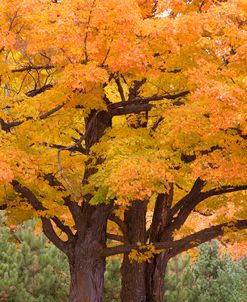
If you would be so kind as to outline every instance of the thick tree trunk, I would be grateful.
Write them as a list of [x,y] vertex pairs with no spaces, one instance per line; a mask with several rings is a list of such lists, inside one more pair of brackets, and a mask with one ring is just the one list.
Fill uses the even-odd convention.
[[[123,302],[145,302],[146,300],[145,270],[146,263],[139,263],[135,261],[131,262],[130,261],[127,254],[125,254],[121,270],[122,277],[121,300]],[[133,201],[130,209],[125,212],[125,222],[127,230],[127,234],[124,235],[127,237],[128,242],[133,243],[139,242],[144,243],[146,239],[146,215],[147,203],[144,201]]]
[[70,264],[71,282],[70,289],[70,293],[68,302],[102,302],[103,298],[103,278],[105,267],[105,262],[103,258],[90,257],[84,254],[85,253],[81,253],[75,257],[75,262]]
[[167,254],[167,252],[164,252],[160,254],[155,256],[152,262],[153,263],[148,264],[146,270],[146,302],[164,302],[165,285],[164,281],[167,265],[169,258]]
[[145,276],[145,263],[139,263],[135,261],[131,262],[130,261],[128,257],[128,255],[124,255],[124,258],[121,270],[122,278],[121,297],[121,301],[124,302],[146,302],[146,297]]
[[70,294],[68,302],[102,302],[103,298],[103,288],[105,265],[105,258],[100,256],[101,252],[106,247],[106,230],[107,218],[111,210],[111,204],[107,205],[104,204],[96,206],[92,206],[88,204],[84,204],[83,218],[80,227],[78,231],[76,240],[69,250],[68,256],[70,265],[71,281]]

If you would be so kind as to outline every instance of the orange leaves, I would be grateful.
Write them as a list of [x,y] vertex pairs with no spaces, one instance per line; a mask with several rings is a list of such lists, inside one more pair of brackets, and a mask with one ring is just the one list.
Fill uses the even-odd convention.
[[[0,133],[1,153],[9,155],[0,162],[0,183],[8,182],[15,176],[35,191],[52,215],[56,211],[67,221],[65,207],[61,207],[61,200],[68,192],[57,168],[57,148],[69,146],[86,132],[85,120],[92,110],[110,110],[109,102],[116,103],[124,99],[134,99],[133,105],[123,104],[119,111],[145,105],[147,101],[140,99],[189,91],[190,95],[175,100],[163,99],[149,103],[156,106],[148,114],[147,128],[130,129],[125,117],[114,117],[112,129],[105,132],[101,141],[92,148],[90,155],[92,168],[97,168],[97,173],[91,176],[87,185],[80,185],[86,161],[84,141],[75,152],[65,151],[62,156],[62,165],[66,176],[78,192],[93,195],[91,202],[97,204],[116,198],[118,204],[124,208],[134,199],[150,199],[158,193],[166,191],[166,182],[177,182],[186,191],[189,183],[200,175],[210,183],[243,183],[246,178],[246,143],[243,137],[247,133],[246,120],[247,109],[246,100],[246,71],[247,61],[246,5],[244,0],[218,1],[199,1],[171,0],[167,1],[121,0],[63,0],[58,4],[44,0],[3,0],[0,9],[1,62],[0,67],[1,80],[0,115],[4,121],[3,125],[24,121],[21,125]],[[40,119],[41,115],[61,104],[65,105],[59,110],[54,112],[46,119]],[[55,175],[57,187],[51,187],[44,175]],[[135,91],[134,87],[144,78],[146,82]],[[104,158],[104,163],[96,164],[96,158]],[[37,91],[37,95],[30,99],[30,91]],[[154,130],[153,125],[162,117],[163,119]],[[49,85],[50,90],[44,91],[45,85]],[[22,71],[12,73],[13,68]]]
[[11,168],[6,162],[1,159],[0,160],[0,184],[5,184],[11,181],[14,177],[14,176],[13,172]]
[[94,63],[90,63],[85,65],[81,64],[68,64],[65,68],[62,74],[60,81],[59,81],[61,85],[65,85],[73,90],[79,89],[77,90],[81,91],[80,90],[85,93],[88,92],[93,89],[95,84],[101,83],[107,81],[107,71],[102,68],[97,67]]

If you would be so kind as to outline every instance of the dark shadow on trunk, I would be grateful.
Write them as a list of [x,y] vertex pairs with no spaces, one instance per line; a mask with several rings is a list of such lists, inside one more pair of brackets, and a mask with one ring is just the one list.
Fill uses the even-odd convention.
[[163,252],[162,254],[156,255],[151,263],[147,264],[146,271],[146,302],[164,302],[165,285],[164,281],[167,265],[169,258],[167,252]]
[[[122,279],[121,298],[121,302],[145,302],[146,300],[145,272],[146,263],[139,263],[135,261],[131,262],[130,261],[127,254],[125,254],[121,270]],[[127,230],[127,234],[126,234],[128,242],[133,243],[139,242],[144,244],[146,235],[146,217],[147,203],[144,201],[139,201],[137,200],[132,202],[131,208],[125,212],[125,222]]]

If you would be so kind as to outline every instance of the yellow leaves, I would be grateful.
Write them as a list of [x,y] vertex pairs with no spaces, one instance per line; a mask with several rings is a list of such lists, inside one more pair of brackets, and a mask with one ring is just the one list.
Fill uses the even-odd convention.
[[155,246],[151,244],[147,245],[141,245],[141,243],[137,243],[138,247],[138,249],[132,249],[128,256],[131,262],[135,261],[139,263],[146,262],[151,262],[152,258],[154,258],[154,256],[162,252],[162,250],[156,250]]
[[153,137],[149,135],[149,129],[136,129],[126,127],[119,129],[109,130],[101,142],[95,145],[92,149],[93,154],[105,158],[104,163],[97,167],[98,171],[90,177],[91,189],[99,187],[99,183],[104,187],[108,188],[105,199],[117,197],[116,203],[124,207],[129,205],[128,200],[139,199],[149,199],[155,193],[165,192],[166,183],[173,180],[173,173],[169,171],[168,163],[164,161],[165,156],[158,150],[159,146],[155,141]]

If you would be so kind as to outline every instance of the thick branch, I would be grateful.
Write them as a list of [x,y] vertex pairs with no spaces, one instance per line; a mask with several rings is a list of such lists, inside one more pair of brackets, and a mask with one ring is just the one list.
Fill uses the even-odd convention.
[[204,199],[214,196],[216,196],[229,193],[236,192],[240,191],[247,190],[247,185],[241,185],[239,186],[224,186],[219,188],[215,188],[205,192],[202,192],[201,194]]
[[[50,218],[50,219],[42,217],[41,219],[43,224],[44,231],[48,238],[59,248],[64,251],[67,249],[66,243],[59,238],[56,234],[51,223],[52,219],[57,226],[57,227],[61,229],[61,231],[65,232],[70,239],[73,238],[73,234],[69,227],[64,225],[59,219],[56,215],[55,216]],[[31,190],[21,185],[18,181],[14,180],[13,179],[12,184],[12,185],[15,191],[18,193],[29,202],[36,211],[43,211],[47,210],[42,204],[36,197]]]
[[62,251],[67,254],[68,251],[66,242],[62,241],[57,235],[55,232],[50,219],[42,217],[41,219],[44,233],[51,242],[58,248]]
[[[195,233],[180,240],[176,241],[176,245],[171,251],[171,253],[172,257],[180,253],[188,250],[189,249],[196,247],[201,244],[209,241],[216,238],[217,237],[223,235],[224,231],[223,232],[224,227],[227,227],[232,224],[227,223],[223,223],[215,226],[210,227]],[[242,230],[247,228],[247,220],[238,220],[233,226],[233,231],[238,230]]]
[[174,190],[173,183],[169,183],[169,191],[163,194],[158,194],[155,205],[152,221],[150,228],[149,237],[151,242],[157,241],[161,239],[162,234],[165,228],[169,223],[170,216],[169,214],[173,198],[173,194]]
[[64,203],[69,209],[71,213],[75,223],[75,225],[80,225],[82,223],[83,217],[81,208],[78,204],[78,203],[71,200],[70,196],[68,196],[64,198],[65,203]]
[[131,105],[127,107],[121,108],[112,109],[109,111],[112,117],[113,116],[118,116],[130,114],[138,114],[138,113],[150,111],[154,106],[153,104],[138,104],[136,105]]
[[119,78],[119,76],[118,76],[114,77],[114,78],[117,85],[118,89],[122,102],[126,102],[125,96],[124,94],[124,90],[122,86],[121,82]]
[[[162,242],[158,242],[150,243],[157,249],[171,249],[171,258],[177,254],[197,246],[203,243],[211,240],[219,236],[223,235],[223,228],[233,224],[233,231],[242,230],[247,228],[247,220],[237,220],[239,221],[229,223],[225,223],[207,228],[201,231],[195,233],[191,235],[179,240]],[[107,248],[102,252],[102,256],[110,256],[118,254],[128,253],[134,249],[138,250],[139,246],[136,244],[126,244],[124,245],[119,245],[111,248]]]
[[108,233],[107,234],[107,239],[108,239],[121,242],[125,242],[124,237],[119,235]]
[[128,234],[127,233],[127,228],[124,222],[125,221],[123,221],[113,213],[112,213],[109,219],[110,220],[117,224],[121,230],[124,235]]
[[151,97],[144,98],[138,97],[136,97],[127,101],[123,101],[109,104],[108,107],[109,109],[113,109],[130,106],[130,105],[147,104],[152,101],[159,101],[165,99],[170,100],[174,100],[178,98],[183,97],[189,94],[189,91],[185,91],[176,94],[170,95],[171,94],[159,95],[155,95]]
[[198,204],[208,198],[219,195],[238,191],[247,190],[247,185],[237,186],[224,186],[219,188],[212,189],[208,191],[202,192],[201,191],[206,183],[199,178],[198,178],[190,192],[175,205],[172,210],[172,215],[175,215],[179,211],[178,215],[174,220],[172,224],[166,230],[163,236],[163,240],[169,233],[171,233],[176,229],[178,230],[184,223],[188,217]]
[[199,193],[200,193],[203,188],[205,184],[205,182],[199,178],[197,178],[192,188],[188,194],[184,196],[181,200],[179,200],[171,210],[171,215],[173,216],[182,208],[192,199]]

